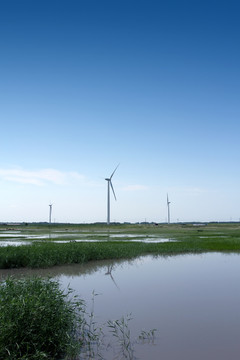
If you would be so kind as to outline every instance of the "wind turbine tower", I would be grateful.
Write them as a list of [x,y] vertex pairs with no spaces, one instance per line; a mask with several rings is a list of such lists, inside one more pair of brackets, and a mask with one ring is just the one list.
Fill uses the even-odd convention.
[[52,205],[54,204],[50,204],[49,207],[49,224],[51,224],[52,210]]
[[168,197],[168,193],[167,195],[167,203],[168,217],[168,225],[170,222],[170,202]]
[[110,178],[105,178],[105,179],[107,182],[107,223],[109,226],[110,222],[110,187],[111,187],[113,194],[115,198],[115,200],[117,200],[116,197],[112,183],[112,178],[119,165],[119,163],[111,175]]

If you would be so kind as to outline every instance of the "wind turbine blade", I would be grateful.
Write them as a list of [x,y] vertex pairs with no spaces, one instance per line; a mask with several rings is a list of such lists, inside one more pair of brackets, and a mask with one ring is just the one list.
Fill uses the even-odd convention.
[[113,195],[114,193],[115,200],[117,200],[116,197],[113,186],[111,181],[110,179],[110,184],[112,189]]
[[118,167],[119,167],[120,163],[119,163],[115,169],[110,177],[110,181],[113,176]]

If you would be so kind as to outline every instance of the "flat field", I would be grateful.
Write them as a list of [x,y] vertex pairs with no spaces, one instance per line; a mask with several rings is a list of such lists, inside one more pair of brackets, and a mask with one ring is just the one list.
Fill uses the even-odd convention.
[[47,267],[58,265],[76,263],[83,263],[88,261],[108,259],[132,258],[146,254],[169,255],[184,253],[219,252],[240,252],[240,223],[201,223],[197,224],[187,223],[179,223],[177,224],[113,224],[109,226],[102,224],[54,224],[50,226],[46,224],[40,224],[0,225],[0,268],[39,267]]

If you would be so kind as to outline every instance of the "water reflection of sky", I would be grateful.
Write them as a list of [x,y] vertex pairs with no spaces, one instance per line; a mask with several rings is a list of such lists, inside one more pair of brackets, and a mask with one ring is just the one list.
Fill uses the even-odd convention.
[[[132,312],[133,320],[131,326],[133,333],[142,328],[148,329],[157,328],[160,336],[158,341],[158,345],[148,350],[148,359],[156,359],[161,358],[169,360],[189,359],[237,359],[240,348],[239,342],[240,320],[239,310],[240,294],[239,278],[240,270],[240,259],[239,255],[212,254],[188,255],[173,257],[154,257],[148,256],[129,262],[113,265],[112,274],[114,282],[107,273],[107,266],[100,267],[96,272],[68,276],[60,274],[59,278],[64,287],[68,284],[77,291],[80,296],[90,302],[92,290],[99,294],[95,300],[95,311],[99,320],[115,319]],[[138,352],[142,354],[143,349],[138,347]]]
[[[54,232],[50,232],[41,234],[37,233],[37,234],[22,233],[15,231],[2,231],[0,234],[0,246],[9,246],[7,245],[17,246],[29,244],[33,241],[37,240],[39,241],[43,240],[44,241],[49,240],[56,243],[67,243],[72,241],[77,242],[85,242],[108,241],[116,240],[127,241],[140,242],[151,243],[159,243],[173,241],[177,241],[171,239],[165,238],[161,238],[157,235],[130,234],[114,234],[98,232],[94,233],[65,232],[58,231]],[[24,241],[28,240],[29,242]]]
[[[93,290],[99,295],[95,297],[95,320],[101,324],[110,319],[116,319],[131,313],[133,318],[129,325],[134,339],[144,327],[145,330],[158,328],[158,336],[155,346],[146,346],[136,345],[136,354],[139,359],[190,360],[214,359],[223,360],[229,359],[233,360],[238,359],[240,348],[239,340],[240,326],[240,316],[239,312],[240,294],[239,280],[240,276],[240,255],[235,254],[208,253],[199,255],[193,254],[173,256],[146,256],[130,261],[102,261],[94,262],[83,265],[72,265],[41,270],[21,270],[22,274],[40,274],[44,276],[52,275],[60,281],[62,287],[66,288],[69,284],[81,298],[84,298],[90,306]],[[15,270],[9,271],[1,270],[0,275],[4,277],[8,274],[19,273]],[[105,360],[112,360],[111,353],[103,355]]]

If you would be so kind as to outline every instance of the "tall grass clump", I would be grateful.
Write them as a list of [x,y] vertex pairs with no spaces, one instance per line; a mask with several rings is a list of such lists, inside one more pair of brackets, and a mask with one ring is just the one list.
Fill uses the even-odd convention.
[[49,360],[56,359],[69,359],[74,358],[78,351],[79,344],[74,336],[77,326],[77,321],[80,311],[81,303],[69,299],[70,289],[66,295],[59,287],[59,283],[51,279],[44,279],[39,277],[19,280],[10,277],[0,285],[0,359],[9,360],[40,360],[45,359]]

